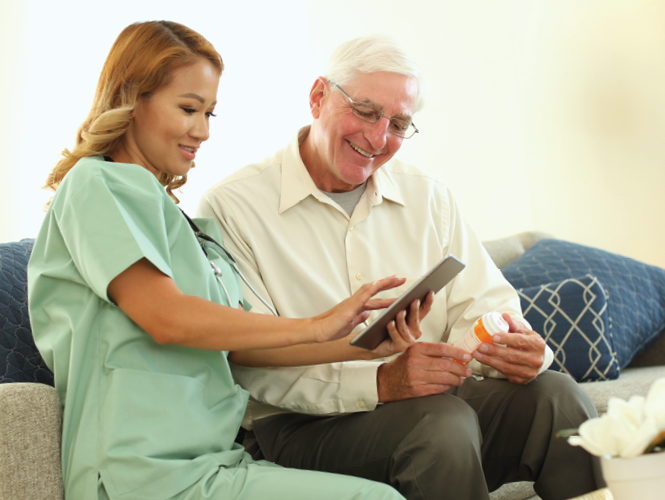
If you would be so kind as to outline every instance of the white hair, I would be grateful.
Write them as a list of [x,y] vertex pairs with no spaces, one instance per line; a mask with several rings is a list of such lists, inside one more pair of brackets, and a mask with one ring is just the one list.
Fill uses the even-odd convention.
[[414,111],[418,111],[423,107],[426,84],[419,67],[416,62],[394,38],[385,34],[373,34],[359,37],[346,42],[337,47],[332,53],[326,65],[323,75],[326,79],[341,85],[349,84],[360,73],[389,72],[408,76],[416,79],[418,86],[418,100]]

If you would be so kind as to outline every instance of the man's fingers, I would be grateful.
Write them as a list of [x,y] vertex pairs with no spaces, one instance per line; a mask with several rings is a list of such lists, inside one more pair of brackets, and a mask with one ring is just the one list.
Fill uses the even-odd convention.
[[[428,349],[426,343],[417,343],[409,348],[408,352],[404,353],[403,356],[407,356],[406,364],[410,367],[415,368],[422,372],[427,372],[431,377],[427,381],[431,383],[449,383],[449,379],[439,377],[439,374],[450,374],[456,377],[462,377],[467,378],[472,375],[472,370],[465,365],[457,362],[449,356],[429,355],[424,355],[423,351],[432,351],[432,348]],[[451,354],[460,355],[454,351],[460,350],[451,346],[452,350],[442,350]],[[466,356],[467,361],[471,361],[471,356],[463,352]],[[425,344],[425,350],[421,344]],[[438,344],[431,344],[433,346]]]
[[456,347],[451,344],[419,342],[413,348],[418,350],[422,354],[429,357],[448,358],[452,358],[462,362],[467,362],[472,359],[469,353],[460,348]]
[[431,310],[434,300],[434,293],[430,292],[426,297],[424,301],[422,301],[420,308],[420,320],[422,321],[427,315]]
[[513,333],[494,335],[495,342],[499,342],[504,345],[488,344],[483,344],[473,353],[473,357],[482,363],[495,369],[507,377],[510,381],[518,383],[525,383],[533,379],[537,374],[544,361],[544,340],[537,333],[529,331],[526,333]]
[[509,327],[509,333],[528,333],[532,331],[524,324],[520,321],[516,320],[508,313],[503,313],[503,318],[507,323]]
[[409,308],[408,321],[408,328],[413,336],[418,339],[421,336],[422,332],[420,328],[420,322],[421,318],[420,313],[421,304],[420,300],[416,300],[410,304]]
[[409,328],[406,323],[405,319],[406,313],[403,311],[397,314],[396,319],[388,324],[388,330],[391,337],[394,341],[405,345],[400,351],[401,351],[414,344],[416,340],[411,333]]
[[533,379],[538,374],[538,368],[530,365],[510,362],[496,356],[491,356],[485,355],[474,351],[474,357],[480,362],[498,371],[508,378],[512,382],[523,384]]

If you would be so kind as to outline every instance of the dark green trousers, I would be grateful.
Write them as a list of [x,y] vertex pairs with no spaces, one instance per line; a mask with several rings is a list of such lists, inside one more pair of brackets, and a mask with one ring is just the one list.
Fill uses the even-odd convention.
[[374,411],[327,417],[293,414],[274,415],[254,422],[254,431],[247,434],[244,443],[250,453],[287,467],[331,472],[361,477],[390,484],[409,500],[423,499],[484,500],[489,498],[489,492],[508,482],[533,481],[535,490],[544,500],[563,500],[587,493],[603,486],[597,461],[582,449],[568,445],[565,439],[554,437],[559,430],[577,427],[588,418],[597,416],[594,405],[586,393],[567,375],[548,371],[527,385],[514,384],[506,380],[491,379],[477,380],[470,378],[460,387],[443,394],[379,405]]

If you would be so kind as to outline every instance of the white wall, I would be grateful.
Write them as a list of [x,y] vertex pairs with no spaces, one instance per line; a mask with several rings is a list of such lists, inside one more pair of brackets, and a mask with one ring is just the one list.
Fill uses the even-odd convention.
[[553,233],[559,237],[606,249],[657,265],[665,268],[665,197],[662,192],[665,185],[665,2],[658,0],[551,0],[545,1],[513,0],[512,4],[525,138],[530,175],[535,227]]
[[[30,40],[28,27],[29,11],[27,3],[14,0],[9,0],[0,7],[0,64],[2,68],[2,78],[0,78],[0,95],[4,97],[2,118],[0,124],[0,242],[13,240],[19,237],[34,234],[34,225],[23,231],[24,218],[20,208],[22,204],[21,189],[23,179],[28,173],[20,161],[25,153],[23,149],[23,122],[27,98],[25,84],[28,80],[28,63],[30,48]],[[25,191],[24,196],[30,195]]]
[[[62,150],[73,146],[76,129],[88,114],[102,66],[113,42],[122,29],[133,22],[155,19],[176,20],[204,34],[222,54],[226,68],[220,83],[219,102],[211,127],[211,138],[197,155],[197,167],[192,172],[180,198],[184,209],[193,215],[203,190],[248,162],[270,155],[283,146],[309,117],[307,97],[313,74],[310,64],[305,3],[300,0],[230,2],[214,0],[192,3],[192,8],[185,8],[182,1],[168,0],[152,1],[114,0],[112,10],[87,0],[0,0],[1,36],[0,54],[3,72],[1,95],[10,96],[1,121],[0,172],[4,181],[0,186],[1,213],[12,215],[0,217],[0,242],[36,236],[43,216],[43,207],[53,193],[40,189]],[[16,77],[7,82],[5,74]]]
[[202,0],[187,9],[178,1],[114,1],[114,8],[97,11],[91,1],[3,0],[0,12],[0,61],[10,78],[0,79],[2,95],[14,96],[5,108],[0,137],[0,209],[5,216],[0,223],[0,242],[35,235],[42,217],[41,207],[50,195],[38,190],[61,150],[72,145],[76,128],[86,116],[103,61],[115,37],[129,22],[164,18],[179,21],[203,33],[221,53],[227,66],[220,87],[218,117],[213,123],[212,137],[202,150],[181,198],[184,209],[192,213],[203,190],[229,173],[286,145],[299,126],[309,122],[307,93],[330,50],[343,41],[357,35],[380,31],[395,35],[420,62],[432,88],[425,109],[415,117],[422,133],[406,142],[398,156],[439,176],[452,188],[466,216],[485,240],[529,229],[545,230],[563,238],[600,247],[664,266],[662,225],[665,199],[660,193],[665,179],[663,129],[665,125],[665,2],[641,0],[412,0],[338,0],[334,3],[315,0],[250,1]]

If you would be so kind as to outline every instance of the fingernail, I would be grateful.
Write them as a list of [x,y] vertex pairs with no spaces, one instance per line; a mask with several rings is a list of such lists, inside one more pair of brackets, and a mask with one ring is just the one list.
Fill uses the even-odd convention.
[[466,376],[467,378],[472,376],[472,372],[473,373],[471,369],[467,369],[466,374]]
[[496,343],[501,343],[502,337],[501,339],[501,335],[497,335],[499,334],[493,336],[493,341]]
[[483,356],[477,349],[474,353],[474,355],[475,359],[480,360],[484,357]]
[[488,347],[487,345],[483,344],[481,344],[478,348],[479,351],[483,353],[487,353],[489,348]]
[[469,362],[472,358],[470,354],[466,353],[462,356],[462,360],[466,362]]
[[417,308],[420,308],[421,304],[421,302],[419,299],[417,302]]

